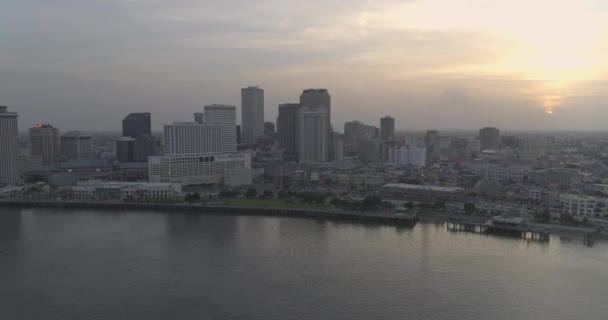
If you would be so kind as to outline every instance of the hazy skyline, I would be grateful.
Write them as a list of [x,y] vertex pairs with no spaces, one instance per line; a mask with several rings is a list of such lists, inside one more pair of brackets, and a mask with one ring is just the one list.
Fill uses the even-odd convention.
[[342,131],[344,121],[357,120],[376,125],[385,114],[396,117],[396,129],[473,129],[489,125],[507,129],[574,129],[603,130],[608,112],[608,2],[600,0],[501,0],[321,1],[295,2],[274,0],[258,1],[230,0],[218,1],[170,0],[5,0],[0,6],[0,103],[21,114],[20,131],[38,122],[48,122],[63,130],[118,130],[124,117],[131,112],[151,112],[155,131],[171,121],[193,120],[192,112],[201,112],[206,104],[219,103],[236,105],[240,111],[240,88],[256,84],[265,89],[265,120],[275,122],[278,104],[297,101],[303,88],[328,88],[332,97],[332,120],[335,130]]

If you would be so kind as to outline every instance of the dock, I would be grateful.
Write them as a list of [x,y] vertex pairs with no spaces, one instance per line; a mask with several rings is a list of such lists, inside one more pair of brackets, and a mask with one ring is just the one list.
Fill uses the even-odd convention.
[[548,242],[550,237],[550,233],[544,229],[531,227],[526,224],[524,218],[512,217],[505,217],[497,216],[485,222],[479,222],[461,218],[449,218],[447,222],[447,229],[451,231],[467,232],[483,234],[501,235],[506,236],[517,237],[528,240],[543,242]]

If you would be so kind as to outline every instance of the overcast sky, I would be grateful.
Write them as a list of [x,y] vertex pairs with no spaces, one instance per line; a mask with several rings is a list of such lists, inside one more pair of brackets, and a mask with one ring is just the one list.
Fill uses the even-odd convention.
[[342,131],[344,121],[357,119],[377,126],[382,115],[393,115],[399,129],[469,129],[492,125],[507,129],[608,129],[608,1],[604,0],[351,0],[320,1],[258,0],[4,0],[0,2],[0,103],[20,113],[20,130],[39,122],[48,122],[63,130],[119,130],[122,118],[129,112],[152,112],[154,130],[160,130],[163,123],[188,120],[206,104],[221,103],[240,106],[240,87],[257,84],[266,90],[266,120],[275,121],[278,103],[296,102],[303,88],[328,88],[332,96],[332,121],[335,129]]

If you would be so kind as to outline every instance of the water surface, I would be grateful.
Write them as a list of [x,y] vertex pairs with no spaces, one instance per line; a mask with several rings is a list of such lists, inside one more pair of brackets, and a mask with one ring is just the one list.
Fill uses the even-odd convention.
[[608,319],[608,246],[599,242],[592,248],[584,247],[580,241],[565,241],[553,236],[548,244],[473,234],[448,232],[443,224],[418,224],[414,229],[292,218],[222,216],[85,210],[0,210],[0,319],[377,319]]

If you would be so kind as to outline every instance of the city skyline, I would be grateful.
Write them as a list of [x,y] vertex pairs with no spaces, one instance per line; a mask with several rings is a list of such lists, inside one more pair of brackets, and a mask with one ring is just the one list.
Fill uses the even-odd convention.
[[188,119],[204,105],[217,103],[240,106],[239,88],[254,84],[266,89],[265,120],[275,120],[278,104],[294,102],[303,88],[326,88],[332,92],[332,122],[337,125],[355,119],[374,124],[378,113],[394,115],[397,128],[473,129],[489,126],[511,129],[578,130],[605,130],[603,120],[608,114],[607,102],[608,65],[603,57],[608,37],[608,7],[600,0],[515,1],[459,0],[447,2],[436,0],[401,1],[383,0],[372,3],[363,0],[323,3],[315,1],[296,4],[268,1],[261,4],[238,0],[217,3],[204,1],[118,0],[99,2],[77,2],[65,0],[36,4],[36,11],[28,1],[9,0],[0,17],[6,31],[0,51],[0,103],[21,114],[22,128],[45,121],[67,130],[114,130],[125,111],[154,113],[153,126],[156,130],[175,119]]

